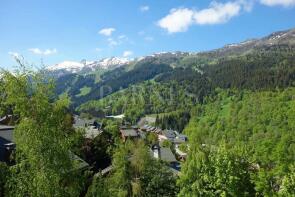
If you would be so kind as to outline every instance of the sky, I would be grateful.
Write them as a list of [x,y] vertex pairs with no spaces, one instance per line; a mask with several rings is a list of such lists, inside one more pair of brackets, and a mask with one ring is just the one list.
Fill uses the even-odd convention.
[[65,61],[80,61],[84,59],[91,61],[114,56],[132,58],[148,55],[156,52],[173,51],[199,52],[219,48],[227,44],[240,42],[248,39],[263,37],[275,31],[290,29],[295,27],[295,0],[218,0],[212,1],[208,0],[41,0],[0,0],[0,68],[11,69],[16,65],[14,57],[20,57],[30,64],[37,65],[51,65]]

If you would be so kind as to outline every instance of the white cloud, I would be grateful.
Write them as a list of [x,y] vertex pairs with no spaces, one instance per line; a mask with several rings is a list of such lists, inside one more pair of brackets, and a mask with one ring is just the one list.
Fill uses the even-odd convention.
[[170,10],[170,13],[159,21],[158,20],[158,25],[162,28],[167,30],[170,33],[180,32],[184,32],[187,31],[188,27],[193,23],[193,19],[194,11],[191,10],[186,8],[181,8],[179,9],[174,9]]
[[95,48],[96,53],[97,52],[100,52],[104,49],[99,48]]
[[252,9],[252,0],[247,1],[245,0],[239,0],[234,2],[220,3],[214,1],[210,3],[209,7],[201,10],[195,10],[187,8],[172,9],[168,15],[158,21],[158,26],[168,31],[168,33],[185,32],[192,25],[207,25],[220,24],[228,22],[233,17],[238,15],[242,10],[249,11]]
[[109,48],[110,47],[114,47],[122,44],[127,42],[131,42],[127,36],[122,34],[123,35],[118,35],[120,36],[113,38],[115,37],[109,37],[107,40]]
[[141,12],[145,12],[149,11],[150,7],[149,9],[149,6],[145,5],[143,6],[141,6],[140,9]]
[[133,52],[131,51],[124,51],[123,53],[123,57],[127,57],[133,55]]
[[112,34],[116,29],[114,28],[103,28],[105,29],[101,29],[98,33],[105,36],[111,36]]
[[14,58],[19,58],[20,57],[19,53],[15,52],[10,52],[12,51],[8,52],[8,54]]
[[120,35],[119,37],[118,35],[118,40],[124,41],[122,40],[127,41],[128,39],[129,38],[125,35]]
[[295,4],[295,0],[260,0],[261,3],[268,6],[282,6],[287,7],[294,6]]
[[42,50],[38,48],[32,48],[27,50],[29,50],[29,51],[35,54],[40,55],[51,55],[57,53],[57,49],[53,48],[55,49],[48,49]]
[[154,38],[150,36],[147,36],[143,38],[147,41],[153,41],[154,39]]
[[194,12],[194,17],[193,17],[196,24],[202,25],[211,24],[218,24],[225,23],[231,19],[233,17],[239,14],[241,9],[241,4],[237,2],[228,2],[224,4],[222,3],[212,2],[209,7],[209,8]]
[[111,47],[119,45],[120,43],[112,38],[108,38],[108,45]]

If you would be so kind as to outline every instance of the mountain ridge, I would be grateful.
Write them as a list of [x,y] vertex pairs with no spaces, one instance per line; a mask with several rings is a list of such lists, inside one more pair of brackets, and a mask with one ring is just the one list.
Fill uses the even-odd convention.
[[287,30],[274,32],[270,34],[259,39],[248,39],[238,43],[233,43],[225,45],[223,47],[207,51],[197,52],[170,51],[168,52],[159,52],[144,56],[139,57],[132,59],[121,57],[113,57],[105,58],[98,60],[91,61],[81,60],[80,62],[72,61],[66,61],[49,66],[46,69],[50,72],[56,72],[61,75],[63,74],[78,73],[80,72],[84,74],[88,72],[94,71],[98,69],[111,70],[123,66],[137,63],[143,61],[148,61],[154,58],[169,58],[173,57],[175,58],[191,56],[198,56],[202,57],[211,55],[219,56],[238,55],[248,53],[252,50],[261,48],[266,47],[270,47],[274,45],[284,45],[295,46],[295,28]]
[[[197,95],[194,99],[201,102],[208,94],[207,89],[224,88],[253,89],[268,89],[274,87],[286,87],[292,85],[295,78],[295,29],[290,29],[292,30],[276,32],[260,39],[244,41],[238,45],[224,47],[213,51],[196,53],[180,52],[163,52],[157,53],[134,60],[126,64],[111,69],[107,69],[102,72],[79,72],[57,78],[58,95],[66,92],[71,98],[73,102],[73,108],[76,108],[82,104],[92,100],[99,100],[118,91],[137,84],[141,84],[147,81],[153,81],[160,84],[176,82],[189,93]],[[86,88],[90,91],[86,94],[81,94],[82,90]]]

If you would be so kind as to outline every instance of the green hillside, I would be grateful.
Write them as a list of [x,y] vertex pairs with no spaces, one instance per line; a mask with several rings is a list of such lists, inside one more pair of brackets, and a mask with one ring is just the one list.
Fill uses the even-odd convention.
[[[259,92],[243,91],[219,90],[217,95],[213,98],[207,100],[205,104],[196,106],[190,121],[184,132],[190,136],[190,154],[187,161],[183,167],[183,174],[180,179],[180,184],[183,188],[180,196],[196,196],[203,193],[214,194],[215,192],[222,193],[244,194],[248,197],[253,192],[259,195],[268,196],[273,196],[281,192],[285,184],[292,184],[283,181],[289,176],[293,176],[291,171],[295,162],[295,97],[295,88],[288,88],[284,90],[264,91]],[[226,169],[222,169],[217,160],[222,158],[230,161],[218,161]],[[230,179],[221,186],[220,182],[222,178]],[[225,162],[233,162],[234,159],[243,159],[232,163]],[[221,172],[223,177],[219,177]],[[205,176],[210,176],[209,180]],[[226,154],[221,157],[220,154]],[[192,185],[196,185],[195,189]]]

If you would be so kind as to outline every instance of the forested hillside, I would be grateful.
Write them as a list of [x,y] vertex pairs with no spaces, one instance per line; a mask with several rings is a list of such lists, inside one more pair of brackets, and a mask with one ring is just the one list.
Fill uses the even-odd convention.
[[[167,67],[161,70],[161,74],[154,76],[152,80],[131,85],[135,81],[140,82],[140,74],[133,75],[131,71],[124,74],[136,79],[128,79],[133,81],[126,90],[124,84],[120,85],[115,84],[120,81],[125,82],[122,77],[117,77],[121,80],[113,79],[102,84],[109,84],[109,88],[114,91],[121,87],[123,90],[110,95],[102,99],[88,101],[76,109],[81,112],[91,113],[92,115],[105,114],[118,114],[125,113],[128,119],[134,122],[141,116],[146,114],[163,113],[171,112],[177,110],[183,110],[190,111],[190,106],[195,104],[202,103],[205,97],[216,94],[215,88],[233,88],[241,90],[247,89],[250,90],[272,90],[278,88],[285,88],[294,85],[295,77],[295,48],[283,46],[277,46],[262,49],[246,55],[227,58],[222,58],[214,63],[196,69],[193,65],[189,68],[180,67],[172,68]],[[98,89],[94,92],[84,96],[83,99],[89,99],[89,96],[99,94]]]
[[[149,80],[153,80],[161,83],[166,82],[175,81],[185,87],[190,92],[196,93],[201,102],[203,97],[208,95],[208,87],[214,89],[217,87],[223,88],[256,89],[271,89],[277,87],[286,87],[292,85],[295,77],[294,64],[295,52],[294,29],[287,31],[274,33],[261,39],[243,42],[239,44],[231,45],[211,51],[199,53],[184,53],[180,52],[170,53],[160,53],[135,60],[124,66],[111,70],[103,72],[79,73],[67,75],[57,78],[56,92],[58,96],[63,93],[67,93],[71,97],[72,103],[72,107],[75,108],[89,101],[98,100],[118,91],[143,82]],[[84,92],[85,88],[91,91]],[[186,83],[190,85],[183,85]]]
[[[242,44],[234,49],[227,47],[206,53],[185,55],[169,63],[170,68],[147,80],[137,83],[131,83],[128,87],[101,99],[87,101],[76,109],[81,113],[89,113],[94,116],[100,115],[125,114],[125,119],[134,124],[142,117],[150,114],[156,118],[155,126],[165,129],[175,129],[183,132],[189,136],[189,154],[187,160],[183,163],[180,177],[177,182],[179,189],[178,196],[293,196],[295,192],[294,188],[295,140],[294,136],[295,128],[295,50],[292,39],[283,38],[281,42],[269,41],[283,32],[274,34],[262,39],[249,42]],[[157,58],[160,63],[161,58]]]
[[206,195],[211,196],[228,194],[231,196],[251,196],[255,195],[272,196],[279,194],[286,197],[294,192],[295,134],[295,88],[288,88],[284,90],[265,91],[259,92],[243,91],[219,90],[217,95],[209,99],[202,105],[198,105],[194,108],[190,122],[184,132],[190,136],[190,153],[188,159],[183,167],[183,173],[179,181],[181,189],[180,196],[199,196]]

